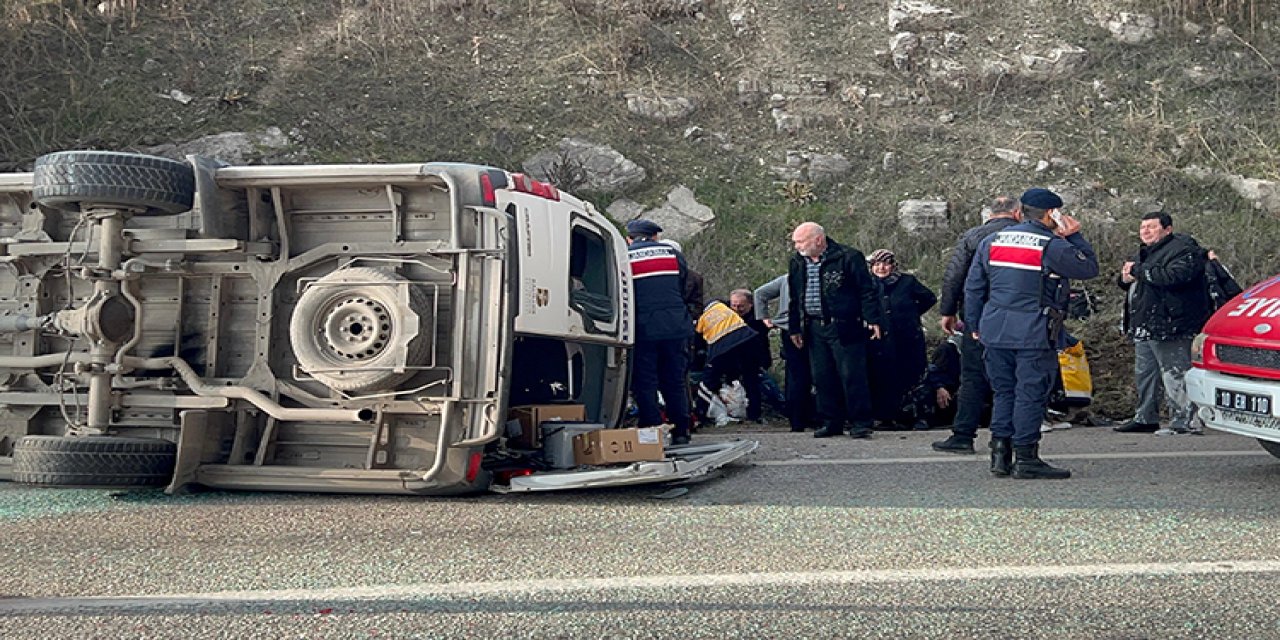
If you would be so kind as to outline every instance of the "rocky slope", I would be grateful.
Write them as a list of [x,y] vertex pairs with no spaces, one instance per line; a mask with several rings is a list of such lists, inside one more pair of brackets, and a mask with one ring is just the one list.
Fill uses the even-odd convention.
[[[790,227],[804,219],[820,220],[837,237],[865,250],[893,247],[909,268],[936,285],[955,233],[976,222],[990,196],[1046,185],[1064,194],[1111,271],[1136,244],[1136,212],[1157,203],[1173,213],[1179,227],[1216,249],[1245,281],[1280,269],[1276,148],[1279,141],[1276,12],[1268,3],[1098,0],[714,0],[170,0],[164,3],[13,0],[0,8],[0,164],[20,170],[46,151],[82,147],[141,150],[175,157],[194,152],[239,162],[463,160],[526,170],[582,194],[622,220],[642,214],[660,218],[675,231],[716,294],[762,282],[784,268]],[[1076,328],[1095,346],[1102,405],[1123,407],[1128,356],[1113,330],[1118,300],[1107,282],[1090,285],[1102,302],[1092,321]]]

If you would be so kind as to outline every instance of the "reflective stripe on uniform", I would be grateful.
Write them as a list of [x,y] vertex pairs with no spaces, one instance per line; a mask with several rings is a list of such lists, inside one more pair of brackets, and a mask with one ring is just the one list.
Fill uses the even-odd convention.
[[990,246],[988,265],[1035,271],[1042,271],[1043,255],[1046,247],[1051,239],[1039,234],[1020,231],[1003,231],[998,233]]
[[669,250],[665,252],[643,251],[632,252],[630,263],[633,279],[667,275],[679,276],[679,262],[676,256]]

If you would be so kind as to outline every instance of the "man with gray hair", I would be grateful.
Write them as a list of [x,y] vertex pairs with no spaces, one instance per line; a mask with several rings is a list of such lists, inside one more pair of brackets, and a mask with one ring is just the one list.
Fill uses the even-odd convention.
[[823,438],[843,434],[845,421],[851,423],[850,436],[854,438],[871,438],[873,420],[866,366],[866,340],[881,338],[882,311],[880,302],[863,253],[829,239],[821,226],[814,222],[803,222],[793,231],[792,239],[796,252],[791,258],[787,283],[793,295],[789,303],[788,335],[795,348],[809,350],[812,374],[817,388],[817,405],[824,424],[813,436]]

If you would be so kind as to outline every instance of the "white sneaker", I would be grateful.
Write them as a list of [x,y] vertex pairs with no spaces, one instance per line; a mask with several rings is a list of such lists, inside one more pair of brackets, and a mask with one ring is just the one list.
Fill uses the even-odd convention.
[[1175,435],[1185,435],[1193,433],[1190,429],[1183,428],[1163,427],[1154,432],[1154,435],[1162,436]]
[[1055,427],[1048,422],[1042,422],[1040,430],[1041,434],[1042,433],[1052,432]]

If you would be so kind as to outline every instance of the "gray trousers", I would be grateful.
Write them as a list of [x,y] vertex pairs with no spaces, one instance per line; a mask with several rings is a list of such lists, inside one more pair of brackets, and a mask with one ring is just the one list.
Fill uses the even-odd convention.
[[1160,423],[1160,401],[1162,393],[1169,409],[1171,429],[1186,429],[1190,426],[1191,410],[1184,379],[1187,372],[1191,367],[1190,350],[1192,338],[1167,340],[1144,340],[1135,342],[1135,370],[1138,400],[1134,421],[1150,424]]

